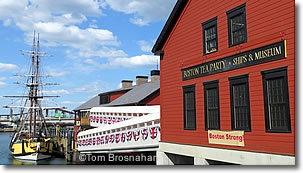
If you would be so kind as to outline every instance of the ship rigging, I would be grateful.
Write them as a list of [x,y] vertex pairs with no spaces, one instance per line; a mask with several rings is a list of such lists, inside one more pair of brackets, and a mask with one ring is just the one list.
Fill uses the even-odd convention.
[[42,83],[41,78],[45,77],[49,77],[49,75],[40,75],[40,71],[41,57],[49,56],[44,52],[40,52],[40,44],[39,35],[38,33],[36,39],[36,33],[34,33],[33,46],[31,51],[23,50],[21,54],[29,56],[31,60],[31,64],[29,74],[25,75],[17,75],[18,77],[22,77],[26,78],[26,82],[17,82],[16,84],[24,85],[28,90],[27,95],[17,96],[5,96],[3,97],[18,98],[23,98],[26,100],[22,106],[3,106],[10,109],[16,108],[20,108],[20,115],[21,120],[17,130],[11,141],[10,146],[9,146],[13,156],[18,159],[31,160],[36,160],[45,159],[51,157],[53,145],[53,142],[50,136],[45,120],[43,113],[43,110],[54,109],[64,110],[64,107],[50,107],[42,106],[42,102],[44,98],[57,97],[60,96],[45,96],[43,92],[43,86],[52,85],[59,85],[56,83]]

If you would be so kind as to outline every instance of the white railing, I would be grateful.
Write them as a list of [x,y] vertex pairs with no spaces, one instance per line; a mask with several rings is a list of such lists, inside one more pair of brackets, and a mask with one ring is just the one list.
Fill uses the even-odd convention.
[[106,126],[96,128],[80,132],[77,137],[77,143],[78,151],[85,153],[86,152],[96,152],[100,153],[117,152],[121,151],[121,152],[144,151],[155,151],[158,147],[158,143],[160,139],[160,113],[154,113],[135,118],[122,122]]
[[95,107],[90,110],[90,114],[89,116],[90,122],[90,126],[95,127],[100,127],[115,124],[115,123],[124,121],[129,120],[133,118],[149,115],[149,114],[160,113],[160,106],[123,106],[119,107]]

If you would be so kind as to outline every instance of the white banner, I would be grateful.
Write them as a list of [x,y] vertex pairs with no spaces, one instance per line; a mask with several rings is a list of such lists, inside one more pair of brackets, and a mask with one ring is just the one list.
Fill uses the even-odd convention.
[[78,139],[77,143],[78,149],[79,151],[88,150],[93,150],[100,149],[104,150],[108,148],[116,148],[114,147],[121,148],[122,146],[126,146],[133,145],[131,146],[139,145],[152,144],[159,141],[160,137],[160,125],[155,126],[143,127],[141,128],[128,130],[120,132],[115,133],[96,136],[90,137],[88,138]]
[[209,144],[219,144],[224,145],[241,146],[245,146],[244,139],[244,131],[223,131],[213,130],[209,130],[208,133],[208,138]]

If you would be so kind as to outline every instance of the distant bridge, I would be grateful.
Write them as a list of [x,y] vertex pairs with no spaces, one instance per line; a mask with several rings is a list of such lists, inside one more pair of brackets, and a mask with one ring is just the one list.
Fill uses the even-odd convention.
[[[0,116],[0,117],[4,117],[15,116],[20,116],[20,114],[3,114],[1,115]],[[25,112],[24,114],[26,114]]]
[[[45,110],[45,118],[44,116],[47,125],[59,124],[60,125],[74,125],[74,112],[66,110],[62,108],[58,107],[41,107],[42,110]],[[4,108],[10,108],[10,113],[8,114],[4,114],[0,115],[0,123],[4,124],[9,123],[15,123],[19,121],[20,120],[21,114],[21,113],[13,113],[13,108],[22,108],[29,109],[28,107],[16,106],[4,106]],[[50,117],[49,114],[49,110],[55,110],[56,114],[58,112],[62,112],[63,115],[68,114],[70,115],[70,118],[58,118]],[[23,112],[22,115],[24,115],[28,114],[27,112]],[[40,121],[38,120],[35,122],[39,123]],[[28,120],[26,123],[29,124]],[[5,117],[7,118],[2,118]]]
[[[74,125],[74,118],[59,118],[45,117],[46,124],[49,125],[57,124],[62,125]],[[15,122],[19,121],[19,119],[14,119],[10,118],[8,119],[0,119],[0,123]],[[29,121],[27,121],[24,123],[29,124]],[[40,121],[38,120],[35,122],[40,123]]]

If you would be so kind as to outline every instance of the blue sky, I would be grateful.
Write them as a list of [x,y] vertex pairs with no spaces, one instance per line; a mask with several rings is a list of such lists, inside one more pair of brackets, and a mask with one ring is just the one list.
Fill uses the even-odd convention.
[[[51,57],[42,58],[42,72],[54,76],[43,80],[47,82],[58,82],[60,86],[44,87],[46,94],[62,96],[57,99],[46,100],[48,104],[54,106],[65,106],[72,109],[99,93],[119,88],[122,79],[135,80],[135,75],[150,75],[150,71],[156,68],[158,58],[151,53],[152,46],[159,35],[174,5],[177,0],[63,0],[0,0],[0,96],[21,94],[25,91],[23,86],[19,86],[13,83],[24,80],[13,75],[18,74],[25,74],[29,67],[29,57],[22,55],[19,50],[30,50],[31,48],[34,30],[40,33],[41,51],[48,53]],[[0,106],[13,104],[20,105],[20,100],[0,97]],[[0,108],[0,114],[8,113],[8,110]]]

